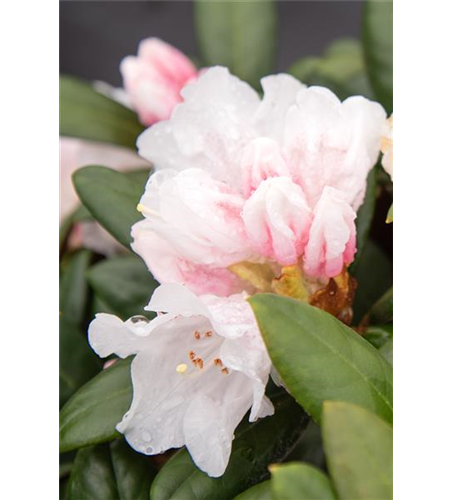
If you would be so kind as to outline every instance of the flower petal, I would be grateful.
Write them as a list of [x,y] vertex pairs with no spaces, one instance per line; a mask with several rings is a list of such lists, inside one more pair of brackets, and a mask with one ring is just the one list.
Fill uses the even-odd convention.
[[269,75],[261,79],[261,83],[264,93],[263,98],[258,108],[254,117],[254,122],[259,134],[281,141],[283,134],[283,127],[286,114],[290,106],[295,103],[297,93],[306,86],[290,75],[286,74]]
[[286,176],[290,175],[289,169],[285,161],[282,156],[278,143],[272,139],[261,137],[251,141],[244,151],[241,161],[242,179],[242,190],[245,196],[248,196],[258,188],[262,181],[272,177]]
[[89,342],[94,351],[101,357],[105,357],[114,353],[122,358],[135,354],[146,345],[145,337],[151,332],[151,322],[144,317],[138,316],[130,319],[125,323],[119,318],[113,315],[102,313],[98,313],[90,324],[88,331],[88,336]]
[[149,221],[145,220],[133,225],[132,234],[133,239],[132,248],[144,261],[155,278],[162,283],[177,283],[184,284],[197,294],[212,293],[221,296],[226,296],[243,289],[241,282],[234,274],[225,269],[212,266],[196,264],[188,261],[173,247],[166,241],[154,232],[152,225]]
[[265,180],[246,202],[243,211],[243,217],[249,240],[255,251],[283,265],[293,265],[302,253],[307,239],[311,218],[311,214],[301,187],[295,184],[288,177],[279,177]]
[[321,278],[328,278],[336,276],[341,273],[343,266],[352,262],[356,249],[356,230],[354,222],[356,214],[347,202],[342,193],[330,187],[326,187],[314,211],[314,217],[304,255],[304,270],[308,275]]
[[219,477],[225,472],[230,456],[235,429],[246,413],[250,405],[250,381],[238,373],[224,376],[226,387],[218,387],[216,398],[203,395],[193,399],[189,405],[183,424],[186,445],[194,461],[198,467],[212,477]]

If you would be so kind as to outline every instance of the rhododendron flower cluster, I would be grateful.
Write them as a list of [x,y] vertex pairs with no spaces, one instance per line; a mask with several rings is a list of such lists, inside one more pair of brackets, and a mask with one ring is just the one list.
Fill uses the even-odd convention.
[[[137,316],[124,323],[115,316],[101,314],[91,323],[89,335],[92,347],[100,356],[136,354],[132,364],[133,403],[118,428],[135,449],[146,454],[158,454],[169,448],[186,445],[197,465],[211,476],[222,476],[227,465],[236,426],[250,408],[250,421],[272,414],[273,407],[263,393],[272,367],[246,296],[257,291],[277,291],[304,300],[311,294],[320,305],[319,289],[334,278],[346,288],[350,286],[343,270],[352,262],[356,249],[355,215],[364,198],[367,175],[378,158],[381,132],[386,116],[381,106],[362,97],[352,97],[342,102],[325,87],[308,88],[289,75],[274,75],[262,79],[263,97],[223,67],[213,67],[182,89],[182,102],[175,107],[169,120],[158,123],[139,136],[139,154],[153,163],[157,172],[151,176],[137,208],[145,218],[132,227],[133,249],[144,259],[152,273],[163,284],[155,292],[147,309],[160,313],[152,322]],[[301,286],[305,279],[311,284],[307,291]]]
[[295,265],[301,259],[305,275],[324,281],[339,274],[344,266],[351,263],[356,249],[354,220],[365,193],[367,174],[378,158],[381,132],[386,115],[381,105],[358,96],[349,98],[342,103],[326,88],[305,86],[285,73],[262,79],[263,99],[248,85],[230,74],[226,68],[217,67],[209,70],[194,83],[187,85],[182,92],[184,102],[176,106],[170,120],[159,123],[142,134],[138,139],[139,154],[155,164],[158,173],[150,178],[139,207],[145,219],[133,227],[134,248],[160,282],[182,282],[198,294],[208,292],[227,295],[244,287],[227,268],[240,261],[259,262],[266,261],[283,266]]

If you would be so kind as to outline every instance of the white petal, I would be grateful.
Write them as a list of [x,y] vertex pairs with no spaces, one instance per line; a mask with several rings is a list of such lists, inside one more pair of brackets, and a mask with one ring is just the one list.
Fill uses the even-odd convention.
[[175,168],[180,170],[192,167],[197,167],[211,173],[217,180],[226,181],[232,186],[239,186],[239,154],[248,141],[255,136],[251,120],[259,102],[258,94],[248,85],[230,74],[226,68],[214,67],[205,72],[197,81],[186,86],[182,92],[184,102],[176,106],[169,122],[153,127],[140,137],[138,143],[140,154],[149,159],[159,168]]
[[186,445],[194,461],[198,467],[212,477],[219,477],[224,473],[229,460],[235,429],[246,413],[250,405],[251,395],[251,384],[239,374],[230,374],[223,376],[226,385],[217,389],[217,396],[204,394],[192,400],[187,410],[183,426]]
[[123,358],[136,353],[141,349],[146,346],[148,341],[147,337],[152,329],[150,321],[143,317],[138,316],[130,319],[125,323],[119,318],[113,315],[102,313],[98,313],[93,321],[89,324],[88,335],[89,343],[95,352],[101,357],[105,357],[114,353],[120,357]]
[[[130,409],[116,428],[125,435],[130,445],[139,452],[151,455],[160,453],[170,448],[183,446],[184,442],[182,423],[190,400],[205,392],[211,385],[213,389],[226,377],[212,366],[208,376],[201,370],[190,363],[189,352],[196,347],[197,355],[207,357],[209,350],[218,351],[223,339],[215,335],[196,341],[193,334],[196,330],[206,331],[210,325],[205,319],[199,317],[187,318],[181,316],[161,326],[152,333],[150,347],[138,353],[132,364],[133,401]],[[185,373],[178,372],[176,367],[187,365]]]
[[264,96],[260,104],[254,117],[254,122],[259,134],[271,137],[279,141],[282,140],[283,128],[286,113],[291,105],[295,103],[296,96],[300,89],[306,88],[305,86],[292,76],[287,74],[279,74],[277,75],[272,75],[262,78],[261,85],[264,91]]

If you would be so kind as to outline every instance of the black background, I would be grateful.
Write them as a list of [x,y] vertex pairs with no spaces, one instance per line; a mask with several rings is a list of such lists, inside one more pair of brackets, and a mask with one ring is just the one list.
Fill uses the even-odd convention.
[[[170,43],[189,55],[197,55],[196,44],[193,25],[193,6],[191,1],[133,1],[117,1],[63,0],[60,4],[60,72],[79,76],[92,80],[102,80],[117,86],[121,85],[121,79],[118,67],[121,59],[127,55],[136,54],[138,44],[141,39],[151,36],[156,36]],[[276,71],[284,71],[295,61],[302,56],[321,55],[329,43],[342,36],[360,38],[362,5],[360,1],[278,1],[279,24],[277,66]]]

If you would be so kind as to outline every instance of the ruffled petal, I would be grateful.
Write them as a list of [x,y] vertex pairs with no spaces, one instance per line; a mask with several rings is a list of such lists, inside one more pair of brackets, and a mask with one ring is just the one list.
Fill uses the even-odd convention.
[[262,181],[272,177],[286,176],[290,175],[289,169],[281,153],[278,143],[272,139],[261,137],[250,142],[244,152],[241,160],[242,180],[242,191],[247,197],[258,188]]
[[[176,168],[180,170],[195,166],[209,172],[215,179],[227,182],[230,186],[240,188],[240,179],[239,170],[241,150],[255,135],[252,123],[252,117],[259,104],[259,96],[248,84],[231,75],[226,68],[215,67],[208,70],[193,83],[186,85],[182,92],[184,101],[175,108],[168,126],[157,129],[152,128],[139,138],[138,144],[140,153],[161,168]],[[175,162],[174,157],[184,160]]]
[[255,251],[283,265],[293,265],[302,253],[306,242],[311,221],[311,212],[307,204],[302,188],[286,177],[269,178],[262,182],[245,204],[243,212],[243,218],[248,237]]
[[231,264],[245,259],[249,254],[241,213],[244,201],[242,197],[227,185],[211,178],[209,174],[199,169],[189,169],[182,172],[162,171],[151,176],[146,187],[146,191],[141,200],[139,208],[150,224],[151,230],[161,236],[185,259],[196,264],[209,265],[216,267],[226,267]]
[[227,296],[243,289],[243,285],[240,279],[226,269],[205,265],[196,264],[187,260],[173,247],[166,241],[154,232],[152,224],[145,220],[134,225],[132,229],[133,244],[132,249],[142,258],[153,275],[161,283],[177,283],[184,284],[197,294],[215,294],[221,296]]
[[290,75],[286,74],[279,74],[267,76],[261,79],[261,83],[264,93],[263,98],[258,108],[254,117],[254,123],[259,134],[281,141],[283,136],[283,129],[285,117],[289,107],[295,103],[297,93],[306,86]]
[[289,109],[286,118],[284,132],[284,153],[291,169],[293,179],[302,186],[310,206],[314,207],[319,200],[325,186],[330,186],[342,191],[347,200],[356,210],[362,202],[362,195],[365,189],[367,174],[377,160],[378,152],[379,133],[385,114],[381,106],[362,97],[352,97],[342,103],[330,90],[320,87],[311,87],[299,91],[296,104]]
[[356,249],[356,230],[354,222],[356,214],[344,198],[342,193],[330,187],[326,187],[314,211],[314,217],[309,235],[309,240],[306,246],[304,256],[304,269],[307,275],[322,278],[330,278],[340,274],[344,266],[352,262]]

